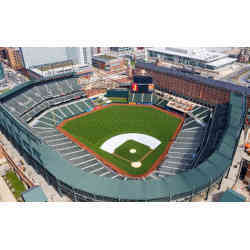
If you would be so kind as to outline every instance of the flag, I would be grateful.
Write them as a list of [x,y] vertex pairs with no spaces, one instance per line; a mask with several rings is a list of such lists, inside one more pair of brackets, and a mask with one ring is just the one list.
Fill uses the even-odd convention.
[[133,83],[132,86],[132,91],[137,92],[138,90],[138,85],[135,83]]
[[148,91],[153,91],[154,87],[154,84],[149,84],[148,87]]

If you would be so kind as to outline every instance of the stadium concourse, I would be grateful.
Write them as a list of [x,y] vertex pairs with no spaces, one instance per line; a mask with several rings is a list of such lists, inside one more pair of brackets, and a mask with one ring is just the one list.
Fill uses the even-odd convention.
[[[139,63],[135,66],[148,70],[152,74],[156,87],[156,91],[147,97],[143,94],[126,95],[128,99],[132,98],[132,102],[149,104],[181,114],[181,104],[173,105],[173,96],[194,102],[192,109],[182,113],[185,118],[182,128],[165,157],[160,164],[151,174],[144,178],[130,178],[121,174],[106,166],[92,154],[77,145],[58,131],[56,127],[63,121],[74,116],[93,110],[94,104],[85,94],[77,83],[77,77],[73,73],[45,79],[28,82],[21,85],[0,96],[0,126],[1,130],[19,151],[27,158],[30,163],[39,173],[43,175],[47,182],[55,187],[59,194],[65,194],[74,201],[156,201],[187,200],[202,192],[208,192],[211,186],[220,183],[229,170],[235,150],[244,122],[246,110],[246,97],[248,93],[243,89],[221,83],[200,77],[193,78],[186,74],[156,66],[150,63]],[[226,93],[223,101],[211,103],[196,90],[192,92],[188,91],[184,94],[180,94],[182,87],[175,91],[166,83],[174,76],[176,87],[184,79],[194,89],[202,86],[211,87],[217,91]],[[160,82],[157,74],[161,74]]]

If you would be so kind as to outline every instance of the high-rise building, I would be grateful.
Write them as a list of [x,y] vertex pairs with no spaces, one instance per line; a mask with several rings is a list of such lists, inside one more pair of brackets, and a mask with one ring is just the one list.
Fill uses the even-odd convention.
[[73,60],[74,64],[86,64],[91,65],[92,61],[92,54],[91,47],[68,47],[66,48],[68,60]]
[[91,48],[89,47],[23,47],[22,49],[21,47],[21,52],[25,68],[28,69],[38,66],[48,64],[56,63],[71,60],[76,64],[86,64],[91,65]]

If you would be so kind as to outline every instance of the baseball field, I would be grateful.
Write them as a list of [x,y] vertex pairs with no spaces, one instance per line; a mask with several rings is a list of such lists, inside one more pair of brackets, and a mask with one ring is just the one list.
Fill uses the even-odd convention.
[[170,144],[177,134],[181,126],[183,119],[178,116],[152,106],[138,105],[110,105],[82,115],[64,121],[63,124],[59,125],[60,131],[70,138],[79,145],[93,153],[107,165],[124,175],[136,177],[146,176],[156,165],[160,157],[164,156],[167,152]]

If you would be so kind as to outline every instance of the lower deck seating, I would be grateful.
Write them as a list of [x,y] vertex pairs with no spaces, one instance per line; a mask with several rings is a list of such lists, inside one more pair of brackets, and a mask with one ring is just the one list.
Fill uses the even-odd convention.
[[198,153],[206,131],[206,128],[203,127],[192,118],[188,117],[185,121],[183,125],[182,129],[171,146],[166,157],[156,171],[156,174],[161,177],[170,175],[174,175],[180,172],[193,168],[193,163],[196,158]]
[[[55,128],[49,126],[47,127],[39,121],[38,123],[34,125],[33,130],[37,136],[41,138],[47,144],[59,153],[62,157],[70,162],[72,166],[78,168],[82,169],[82,171],[87,172],[101,176],[110,178],[115,179],[121,179],[126,178],[119,174],[108,167],[106,167],[103,163],[98,160],[91,154],[87,151],[81,148],[66,137]],[[51,112],[49,116],[46,113],[46,118],[51,117]],[[44,121],[46,119],[41,119]]]
[[[59,123],[66,119],[80,114],[89,111],[89,107],[87,103],[87,99],[80,99],[82,100],[72,102],[58,106],[51,109],[47,112],[37,119],[39,125],[44,124],[44,123],[49,126],[53,125],[55,126]],[[36,113],[37,112],[31,111],[35,113],[27,113],[23,118],[27,121],[31,121],[32,117],[36,115]]]

